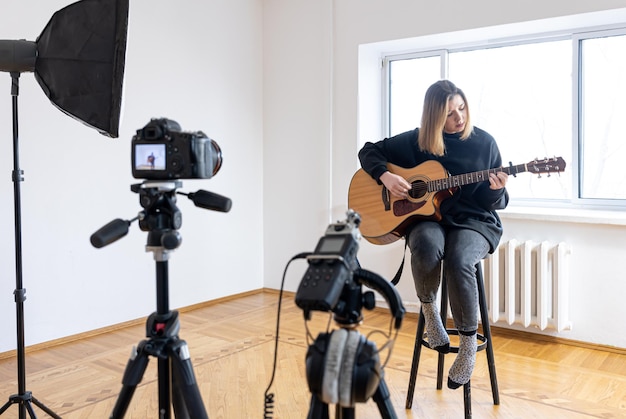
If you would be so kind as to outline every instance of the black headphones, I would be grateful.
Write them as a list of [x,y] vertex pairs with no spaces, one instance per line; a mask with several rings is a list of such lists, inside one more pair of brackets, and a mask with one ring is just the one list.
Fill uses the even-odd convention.
[[395,319],[394,328],[396,329],[400,329],[403,318],[406,311],[404,307],[400,296],[395,287],[379,275],[367,270],[359,268],[353,274],[358,283],[359,283],[377,291],[384,297],[388,304],[391,313]]
[[329,404],[338,404],[344,407],[353,407],[355,403],[364,403],[375,393],[382,377],[382,372],[378,352],[375,343],[369,341],[357,331],[341,328],[328,333],[321,333],[307,351],[306,360],[306,373],[310,391],[314,394],[323,402]]

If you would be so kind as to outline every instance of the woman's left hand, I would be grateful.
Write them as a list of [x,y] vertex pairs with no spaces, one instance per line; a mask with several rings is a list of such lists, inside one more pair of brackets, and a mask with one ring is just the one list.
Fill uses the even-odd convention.
[[490,173],[489,176],[490,189],[495,190],[503,189],[505,187],[508,180],[508,174],[504,172],[499,172],[495,173]]

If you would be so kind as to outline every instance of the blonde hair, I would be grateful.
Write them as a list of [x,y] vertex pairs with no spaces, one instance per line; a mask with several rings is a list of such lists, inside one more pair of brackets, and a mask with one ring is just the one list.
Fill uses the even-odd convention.
[[421,151],[427,152],[436,156],[443,156],[445,153],[445,147],[443,137],[443,132],[448,112],[448,102],[456,95],[460,95],[465,103],[466,109],[466,123],[464,129],[461,133],[461,140],[467,139],[470,135],[473,129],[471,124],[469,108],[465,94],[450,81],[446,80],[440,80],[429,87],[425,95],[421,124],[418,135],[418,144]]

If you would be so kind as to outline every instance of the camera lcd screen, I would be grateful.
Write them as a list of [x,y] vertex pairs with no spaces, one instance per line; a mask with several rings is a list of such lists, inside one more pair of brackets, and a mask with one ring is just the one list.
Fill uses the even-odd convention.
[[166,170],[166,144],[135,144],[135,157],[134,166],[135,170],[148,171],[162,171]]
[[318,249],[316,249],[316,253],[320,253],[339,254],[343,247],[345,240],[345,236],[330,237],[326,236],[321,241],[319,244]]

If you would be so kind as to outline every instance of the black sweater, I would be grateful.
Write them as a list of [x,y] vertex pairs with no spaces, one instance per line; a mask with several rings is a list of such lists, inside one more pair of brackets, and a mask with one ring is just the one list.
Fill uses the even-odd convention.
[[[418,128],[375,143],[367,142],[359,152],[359,158],[363,169],[380,183],[379,177],[388,170],[386,164],[391,163],[404,168],[412,168],[428,160],[435,160],[442,164],[451,175],[456,175],[502,167],[501,156],[493,136],[474,126],[473,133],[465,140],[461,140],[459,134],[444,134],[445,152],[444,156],[437,156],[418,150]],[[472,229],[482,234],[489,241],[491,254],[495,251],[502,234],[502,224],[495,210],[504,209],[508,203],[508,194],[506,189],[494,190],[490,189],[488,180],[482,182],[465,185],[452,197],[443,201],[440,208],[442,216],[441,224],[448,227],[456,227]]]

